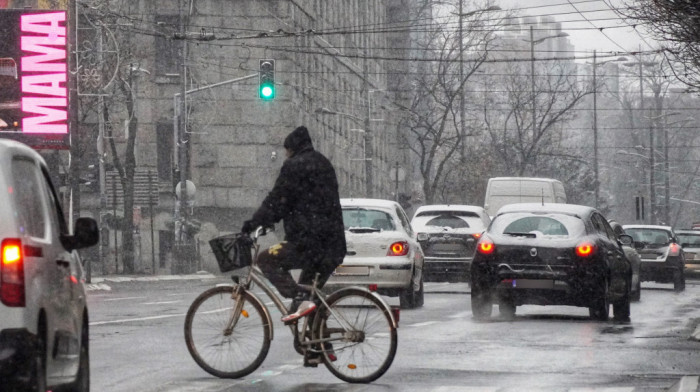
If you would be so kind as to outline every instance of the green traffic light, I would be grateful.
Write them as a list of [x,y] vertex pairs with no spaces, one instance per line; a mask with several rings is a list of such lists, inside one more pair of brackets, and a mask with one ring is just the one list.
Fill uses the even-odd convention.
[[275,94],[274,87],[270,85],[262,85],[260,89],[260,98],[267,100],[270,100],[274,98]]

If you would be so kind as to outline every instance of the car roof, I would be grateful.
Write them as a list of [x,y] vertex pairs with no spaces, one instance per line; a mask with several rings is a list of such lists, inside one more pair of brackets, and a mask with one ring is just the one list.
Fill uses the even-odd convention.
[[0,156],[5,157],[9,156],[9,153],[13,151],[21,153],[23,155],[28,156],[43,163],[45,166],[45,162],[43,158],[38,152],[27,145],[23,143],[13,140],[0,138]]
[[548,212],[574,214],[580,216],[585,216],[595,211],[595,208],[588,206],[572,204],[554,203],[516,203],[506,205],[500,208],[497,213],[497,216],[504,213],[523,212]]
[[689,234],[700,235],[700,230],[694,229],[678,229],[673,231],[677,234]]
[[340,201],[342,207],[350,207],[354,206],[361,207],[370,207],[389,208],[393,208],[399,206],[397,202],[390,200],[380,199],[358,198],[341,198]]
[[673,232],[675,232],[672,228],[671,226],[659,225],[654,225],[634,224],[630,224],[628,225],[623,225],[624,230],[625,229],[650,229],[665,230]]
[[491,181],[500,181],[504,180],[508,181],[513,180],[536,181],[549,182],[560,182],[559,180],[550,178],[532,177],[493,177],[488,180]]
[[473,212],[477,213],[485,211],[483,207],[479,206],[468,205],[452,204],[443,204],[439,205],[426,205],[418,207],[416,211],[416,215],[418,212],[435,211],[443,211],[447,210],[460,211],[464,211]]

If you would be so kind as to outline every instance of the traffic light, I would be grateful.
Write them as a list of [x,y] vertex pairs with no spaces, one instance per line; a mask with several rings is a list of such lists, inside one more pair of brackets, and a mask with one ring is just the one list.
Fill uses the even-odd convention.
[[263,100],[269,101],[275,98],[275,82],[274,78],[275,66],[275,59],[261,59],[259,69],[259,97]]

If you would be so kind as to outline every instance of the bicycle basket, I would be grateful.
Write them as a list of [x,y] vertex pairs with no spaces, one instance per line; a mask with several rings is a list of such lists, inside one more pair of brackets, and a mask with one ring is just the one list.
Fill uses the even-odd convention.
[[217,260],[221,272],[226,272],[252,265],[252,247],[253,241],[248,235],[239,233],[217,237],[209,241],[210,246]]

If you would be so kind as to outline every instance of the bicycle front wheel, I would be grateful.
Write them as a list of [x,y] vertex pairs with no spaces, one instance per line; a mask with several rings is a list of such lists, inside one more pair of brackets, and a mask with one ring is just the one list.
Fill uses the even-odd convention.
[[243,302],[243,306],[234,328],[230,333],[226,331],[238,301],[232,297],[233,286],[219,286],[208,290],[197,297],[188,310],[185,321],[185,340],[189,351],[196,363],[208,373],[221,378],[238,378],[248,375],[260,366],[269,351],[270,343],[270,322],[260,303],[246,291],[239,295]]
[[348,287],[332,294],[326,300],[328,307],[324,306],[318,311],[313,324],[314,340],[324,340],[319,346],[326,366],[335,376],[344,381],[352,383],[369,383],[379,378],[388,370],[395,356],[397,347],[397,331],[393,324],[390,308],[381,300],[368,291]]

